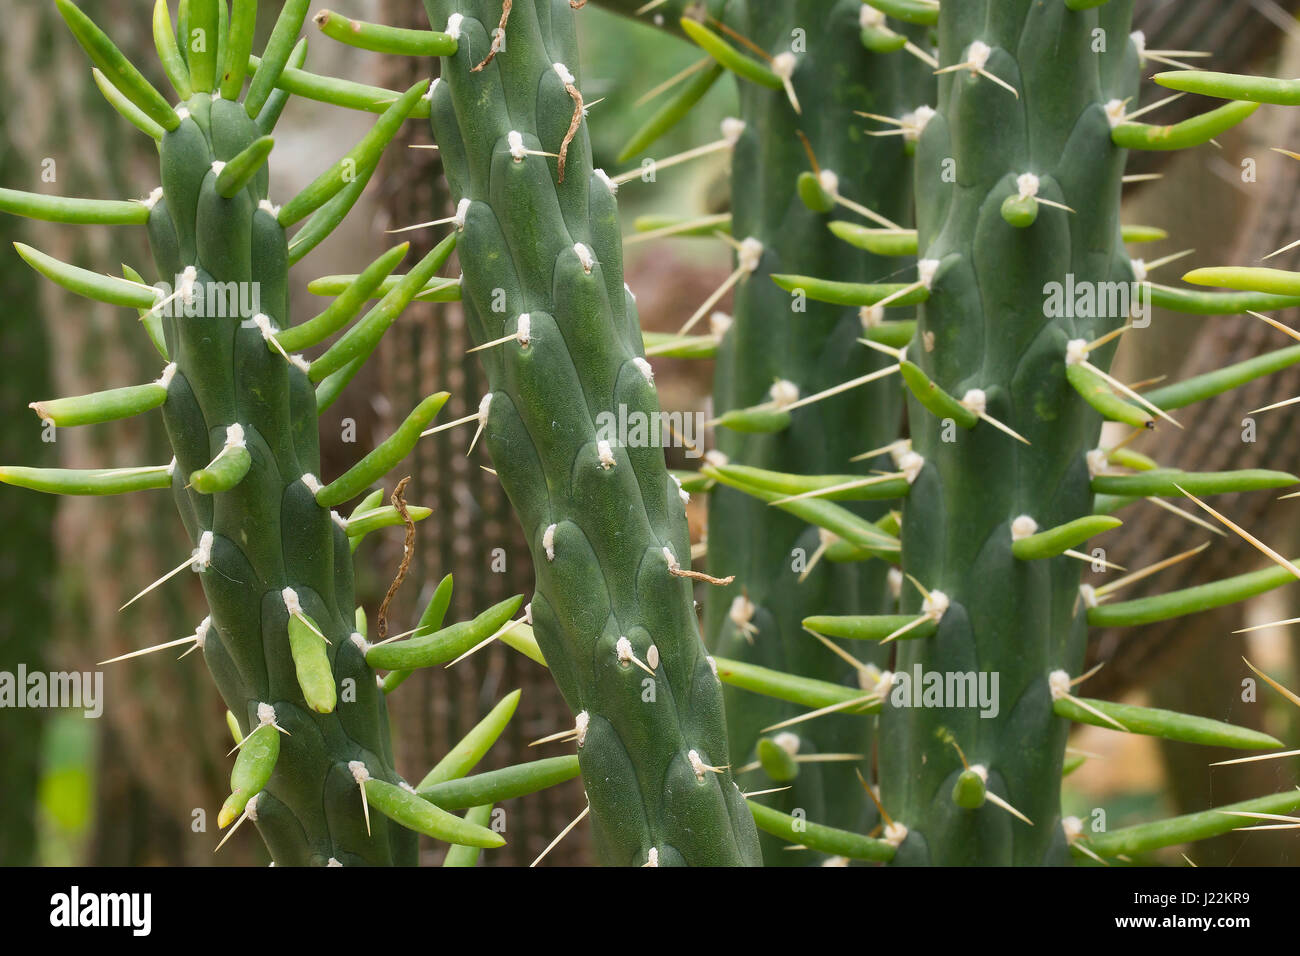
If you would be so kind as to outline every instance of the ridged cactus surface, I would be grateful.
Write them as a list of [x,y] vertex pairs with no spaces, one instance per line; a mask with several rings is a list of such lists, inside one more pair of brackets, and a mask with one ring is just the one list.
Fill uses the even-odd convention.
[[652,368],[645,362],[633,296],[623,283],[621,239],[614,185],[593,167],[583,115],[574,12],[567,0],[513,3],[502,48],[482,68],[503,10],[494,0],[427,0],[432,25],[459,38],[458,52],[445,60],[430,103],[433,128],[457,206],[464,306],[476,343],[508,340],[481,353],[492,389],[483,407],[484,441],[530,542],[537,582],[530,615],[539,646],[576,718],[575,732],[598,852],[605,862],[621,864],[745,864],[758,862],[754,827],[730,769],[720,686],[700,638],[689,579],[675,573],[691,565],[683,497],[665,466],[663,450],[597,437],[602,413],[658,415]]

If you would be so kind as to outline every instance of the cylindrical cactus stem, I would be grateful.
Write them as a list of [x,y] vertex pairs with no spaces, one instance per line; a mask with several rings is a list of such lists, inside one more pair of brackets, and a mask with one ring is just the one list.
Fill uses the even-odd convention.
[[576,719],[575,735],[600,858],[611,865],[746,864],[758,862],[756,829],[730,771],[721,690],[698,632],[689,577],[690,545],[683,504],[658,443],[622,441],[608,426],[624,413],[656,423],[659,409],[651,368],[644,358],[633,297],[624,285],[614,185],[592,166],[577,66],[575,12],[567,0],[513,3],[501,43],[492,43],[504,10],[499,0],[426,0],[432,26],[459,38],[459,52],[445,59],[431,98],[431,120],[457,206],[464,307],[475,342],[495,344],[481,352],[491,389],[483,407],[484,439],[530,544],[537,580],[530,616],[538,642]]
[[[939,21],[941,75],[937,110],[917,144],[916,189],[920,255],[932,277],[909,356],[941,388],[959,398],[978,388],[980,408],[1028,440],[1028,446],[981,420],[972,430],[954,429],[916,401],[910,405],[913,450],[925,461],[903,508],[903,569],[926,591],[904,584],[903,609],[938,621],[935,636],[898,643],[893,692],[881,715],[881,802],[897,823],[898,860],[942,864],[1037,864],[1067,860],[1067,839],[1060,823],[1060,781],[1067,723],[1055,717],[1049,675],[1059,670],[1077,676],[1083,661],[1087,611],[1078,593],[1083,565],[1067,555],[1018,558],[1014,542],[1092,514],[1088,452],[1097,446],[1102,419],[1067,381],[1067,366],[1081,357],[1105,371],[1114,343],[1086,353],[1082,346],[1125,325],[1127,313],[1052,308],[1045,293],[1052,282],[1096,289],[1129,288],[1135,277],[1121,240],[1119,209],[1125,151],[1112,141],[1115,105],[1136,96],[1139,54],[1129,39],[1132,0],[1076,11],[1058,0],[1035,4],[976,0],[944,5]],[[991,697],[986,707],[923,696],[931,672],[949,685],[965,674]],[[1019,812],[986,802],[968,810],[953,798],[968,757],[991,793]],[[1006,215],[1006,204],[1025,197],[1037,217]]]
[[[771,274],[811,274],[864,283],[895,272],[906,260],[886,260],[838,239],[828,225],[840,220],[880,227],[834,201],[839,195],[894,222],[908,224],[910,213],[910,136],[867,137],[857,110],[896,118],[932,101],[930,68],[906,52],[872,53],[862,45],[860,0],[755,2],[728,5],[725,25],[774,56],[795,57],[792,81],[801,115],[784,89],[737,80],[744,130],[733,148],[732,234],[763,243],[758,269],[736,288],[731,324],[719,341],[714,403],[716,415],[764,404],[775,380],[791,382],[807,397],[886,366],[884,356],[855,344],[864,332],[860,310],[785,291],[770,280]],[[708,563],[711,574],[736,576],[734,584],[706,595],[706,635],[719,655],[823,680],[857,683],[856,670],[804,632],[800,622],[811,614],[883,613],[893,609],[883,561],[836,563],[822,556],[830,535],[752,496],[718,484],[709,497]],[[718,450],[734,463],[807,476],[879,467],[881,462],[849,463],[860,452],[888,445],[898,437],[903,408],[896,380],[885,378],[792,411],[788,428],[752,434],[721,426],[715,431]],[[786,791],[762,798],[764,803],[839,827],[870,829],[874,809],[859,787],[853,763],[804,763]],[[726,692],[729,737],[735,759],[749,763],[764,728],[800,713],[797,706],[730,687]],[[871,725],[860,718],[831,715],[792,728],[804,753],[870,753]],[[808,855],[787,853],[778,841],[765,837],[767,863],[806,863]],[[866,646],[853,653],[865,663],[884,664],[888,651]],[[777,786],[756,772],[746,778],[749,790]],[[800,198],[810,190],[831,201],[814,209]],[[874,521],[890,503],[854,508]]]

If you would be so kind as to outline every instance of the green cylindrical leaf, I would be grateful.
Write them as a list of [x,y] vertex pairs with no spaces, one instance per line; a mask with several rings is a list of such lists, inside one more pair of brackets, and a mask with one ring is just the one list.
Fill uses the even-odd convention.
[[373,668],[388,670],[407,670],[447,663],[492,635],[505,625],[522,604],[522,595],[516,595],[493,606],[467,622],[462,622],[441,629],[432,634],[422,635],[397,643],[373,646],[366,654],[367,663]]
[[350,500],[371,484],[385,475],[410,452],[419,438],[421,432],[434,418],[450,396],[445,392],[440,392],[421,401],[392,435],[339,478],[322,488],[315,496],[322,507],[331,508]]
[[810,849],[838,856],[877,862],[887,862],[893,859],[896,849],[891,843],[843,830],[822,825],[789,815],[750,800],[746,802],[758,828],[791,843],[805,846]]
[[533,793],[577,777],[580,771],[577,755],[569,755],[539,760],[471,776],[430,784],[421,784],[417,789],[421,797],[447,810],[463,809],[489,802],[497,802]]
[[68,495],[109,495],[144,490],[170,488],[173,465],[151,467],[83,470],[10,466],[0,466],[0,482],[46,493]]
[[402,826],[435,839],[456,844],[485,848],[495,848],[505,844],[504,838],[485,827],[453,815],[405,789],[382,780],[372,778],[365,781],[364,786],[370,807]]
[[337,693],[328,655],[327,644],[321,635],[319,625],[306,615],[297,614],[289,616],[287,629],[290,650],[298,683],[308,707],[319,713],[332,713],[337,703]]
[[1133,475],[1098,475],[1091,482],[1094,492],[1130,496],[1159,496],[1182,497],[1183,493],[1180,488],[1198,496],[1232,493],[1287,487],[1300,482],[1300,478],[1284,472],[1254,469],[1227,472],[1191,473],[1167,469],[1156,469]]
[[[1130,732],[1208,746],[1248,749],[1270,749],[1282,747],[1281,742],[1262,732],[1206,718],[1159,709],[1092,699],[1080,698],[1082,703],[1117,721]],[[1062,698],[1052,702],[1056,715],[1075,722],[1119,730],[1115,726],[1069,698]]]
[[457,40],[446,33],[428,30],[398,28],[351,19],[329,10],[322,10],[313,17],[314,21],[324,34],[337,41],[361,49],[390,54],[428,57],[452,55],[457,51]]
[[65,263],[23,243],[15,242],[14,247],[22,258],[33,268],[56,283],[76,294],[109,304],[149,310],[156,305],[160,296],[156,289],[126,280],[105,275]]
[[429,771],[416,788],[427,799],[447,809],[460,809],[479,804],[507,799],[501,796],[481,796],[466,803],[454,805],[430,797],[426,791],[462,778],[479,762],[504,731],[517,709],[521,691],[517,689],[506,696],[473,728]]
[[1069,549],[1074,548],[1096,535],[1120,526],[1121,520],[1110,516],[1088,515],[1064,524],[1012,541],[1012,553],[1018,560],[1032,560],[1056,557]]

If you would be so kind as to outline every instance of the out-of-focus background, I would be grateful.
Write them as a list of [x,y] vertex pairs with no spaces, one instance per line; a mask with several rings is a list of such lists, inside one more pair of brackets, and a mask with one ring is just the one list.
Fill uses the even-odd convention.
[[[70,710],[0,709],[0,865],[220,865],[265,863],[256,834],[243,832],[216,854],[215,811],[227,791],[229,743],[221,703],[197,655],[178,662],[165,652],[104,668],[103,715],[94,720]],[[121,614],[116,609],[190,548],[167,495],[55,500],[0,485],[0,671],[95,671],[95,662],[192,632],[205,611],[198,584],[182,575]],[[70,295],[33,274],[9,247],[17,239],[84,266],[109,272],[125,261],[154,279],[142,229],[56,226],[0,217],[0,462],[86,467],[128,466],[168,459],[160,419],[151,415],[106,426],[48,432],[25,407],[30,401],[146,381],[158,375],[158,359],[131,314]],[[0,36],[0,186],[99,198],[143,197],[158,183],[154,145],[117,116],[97,92],[83,54],[46,0],[11,0]],[[1124,221],[1164,227],[1172,238],[1139,252],[1148,261],[1190,247],[1195,253],[1153,276],[1170,284],[1189,266],[1251,262],[1300,236],[1300,164],[1268,149],[1300,146],[1300,110],[1266,107],[1217,146],[1133,164],[1164,178],[1131,188]],[[1300,685],[1300,630],[1280,628],[1233,636],[1233,629],[1297,614],[1294,587],[1240,607],[1128,632],[1095,634],[1093,656],[1105,664],[1087,691],[1264,727],[1284,741],[1300,742],[1300,711],[1266,688],[1250,703],[1234,680],[1243,654],[1288,686]],[[418,528],[415,562],[389,618],[413,622],[440,576],[455,571],[454,621],[531,586],[530,558],[482,449],[465,456],[471,432],[456,430],[423,441],[407,463],[409,501],[436,508]],[[1066,809],[1088,820],[1104,812],[1106,828],[1282,789],[1297,784],[1297,759],[1206,769],[1229,754],[1087,728],[1072,743],[1092,756],[1066,780]],[[416,304],[388,334],[378,357],[322,421],[323,475],[336,475],[383,438],[419,398],[439,388],[453,393],[443,421],[473,412],[484,389],[457,306]],[[399,769],[420,775],[506,691],[524,688],[519,712],[484,768],[528,759],[528,742],[571,721],[545,670],[497,645],[448,670],[415,674],[391,700]],[[447,215],[451,205],[438,168],[427,126],[411,121],[346,224],[294,269],[293,320],[308,318],[327,304],[305,290],[316,275],[356,272],[395,240],[384,231]],[[588,5],[579,15],[585,52],[582,74],[596,164],[614,172],[618,150],[658,103],[638,103],[641,94],[698,59],[686,44]],[[1152,49],[1215,50],[1210,68],[1300,76],[1296,0],[1137,0]],[[1293,408],[1248,417],[1245,411],[1300,393],[1300,370],[1294,369],[1197,408],[1182,432],[1161,433],[1141,449],[1192,471],[1241,466],[1300,471],[1300,433]],[[1127,381],[1184,377],[1288,343],[1277,332],[1250,318],[1190,318],[1157,312],[1150,328],[1126,336],[1119,375]],[[646,330],[678,328],[731,269],[729,249],[709,240],[663,240],[628,245],[625,266]],[[1185,586],[1262,565],[1249,548],[1148,506],[1111,537],[1108,558],[1135,569],[1213,538],[1211,549],[1143,585],[1150,591]],[[279,125],[271,195],[287,198],[359,138],[374,118],[294,98]],[[620,191],[626,234],[637,215],[719,212],[729,201],[725,152]],[[508,847],[484,855],[484,864],[528,864],[583,807],[579,782],[506,804]],[[323,39],[309,22],[309,69],[401,89],[425,75],[431,64],[350,50]],[[82,6],[162,89],[150,33],[151,0],[83,0]],[[1288,554],[1300,552],[1300,503],[1259,493],[1220,501],[1220,508]],[[1226,836],[1188,852],[1199,865],[1292,863],[1300,852],[1300,834]],[[711,363],[656,360],[656,380],[666,409],[708,412]],[[401,532],[371,536],[357,553],[358,597],[373,616],[400,560]],[[717,138],[720,120],[734,109],[734,88],[726,79],[653,152],[661,157]],[[340,0],[340,13],[403,26],[428,26],[417,0]],[[580,826],[547,858],[550,863],[587,863],[585,831]],[[1183,100],[1156,116],[1168,122],[1203,106]],[[259,48],[280,4],[266,2],[260,18]],[[703,527],[702,496],[695,496],[690,519],[698,537]],[[413,258],[434,236],[416,231]],[[1272,263],[1296,269],[1300,260],[1288,253]],[[441,853],[426,841],[426,863]]]

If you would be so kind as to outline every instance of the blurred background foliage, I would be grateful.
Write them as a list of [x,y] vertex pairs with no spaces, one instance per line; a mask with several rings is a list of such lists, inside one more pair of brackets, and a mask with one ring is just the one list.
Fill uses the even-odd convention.
[[[0,864],[196,865],[265,863],[266,855],[250,830],[215,855],[215,811],[227,789],[225,711],[197,657],[178,663],[164,653],[105,668],[104,716],[88,721],[78,711],[0,710]],[[192,631],[204,611],[198,585],[179,578],[122,614],[116,607],[176,561],[185,544],[180,524],[165,496],[54,500],[0,486],[0,670],[95,670],[95,662]],[[0,217],[1,461],[90,467],[166,460],[166,447],[156,415],[94,429],[62,429],[48,442],[26,403],[155,378],[159,361],[130,315],[75,298],[36,278],[8,247],[19,238],[73,262],[107,271],[124,261],[152,276],[143,236],[125,229],[59,227]],[[0,184],[16,188],[109,198],[144,196],[157,183],[156,153],[99,97],[82,54],[46,0],[10,0],[0,53]],[[1234,136],[1159,167],[1165,179],[1132,192],[1125,220],[1165,227],[1173,237],[1143,255],[1197,248],[1181,266],[1249,262],[1300,235],[1300,166],[1268,152],[1268,146],[1300,146],[1300,111],[1266,107]],[[1099,634],[1093,657],[1107,663],[1088,689],[1259,726],[1287,741],[1300,741],[1300,713],[1265,688],[1248,704],[1234,678],[1243,652],[1288,686],[1300,684],[1296,637],[1281,630],[1229,637],[1235,627],[1295,615],[1296,595],[1285,592],[1249,606],[1135,634]],[[464,455],[470,434],[454,431],[422,443],[409,459],[409,501],[436,507],[419,529],[412,573],[393,605],[393,621],[413,620],[442,574],[456,572],[452,620],[532,585],[527,551],[482,449]],[[1111,827],[1296,785],[1297,760],[1205,770],[1220,755],[1087,728],[1073,743],[1094,756],[1066,780],[1065,811]],[[322,422],[324,474],[337,474],[391,430],[418,398],[440,387],[451,391],[447,420],[476,409],[483,386],[457,306],[415,305],[388,335],[380,354]],[[544,670],[497,645],[450,670],[417,674],[392,701],[399,768],[420,775],[506,691],[524,687],[521,709],[484,768],[529,759],[528,742],[567,723],[568,713]],[[596,166],[622,171],[614,157],[658,103],[639,101],[645,92],[699,59],[694,48],[592,5],[582,10],[583,73]],[[426,126],[410,122],[349,221],[296,268],[293,284],[295,322],[320,310],[304,286],[315,275],[355,271],[393,241],[384,231],[447,214],[452,203],[437,175],[437,151],[405,148],[431,140]],[[1220,50],[1211,67],[1300,75],[1292,0],[1138,0],[1153,47]],[[671,240],[628,245],[625,268],[647,330],[675,330],[731,268],[729,250],[719,241]],[[1126,380],[1197,372],[1283,343],[1247,321],[1158,316],[1122,358]],[[1218,404],[1169,442],[1169,457],[1185,466],[1300,468],[1292,410],[1259,417],[1259,442],[1239,443],[1241,399]],[[290,196],[369,125],[369,117],[294,99],[278,129],[272,196]],[[724,153],[625,186],[618,197],[627,235],[639,215],[725,210],[729,186]],[[581,785],[573,784],[506,805],[508,847],[483,856],[485,864],[527,864],[583,807]],[[428,62],[391,60],[324,42],[310,26],[308,69],[402,88],[424,75]],[[1204,532],[1151,509],[1113,538],[1112,558],[1137,568],[1205,540]],[[149,0],[83,0],[82,4],[156,84],[163,84],[150,39]],[[1197,863],[1295,863],[1300,834],[1233,835],[1195,848]],[[662,157],[718,138],[720,121],[735,109],[735,85],[724,80],[652,151]],[[709,412],[711,363],[656,360],[656,378],[664,408]],[[1225,510],[1290,554],[1300,553],[1296,505],[1253,497],[1225,502]],[[357,554],[358,597],[372,616],[400,560],[401,536],[373,536]],[[1211,579],[1257,562],[1232,542],[1219,540],[1205,555],[1149,582],[1157,590]],[[342,13],[404,26],[425,27],[423,8],[409,0],[347,0]],[[548,858],[551,863],[589,862],[581,826]],[[1300,370],[1269,379],[1269,396],[1300,394]],[[1242,183],[1241,158],[1258,158],[1257,180]],[[704,527],[701,495],[689,514],[697,540]],[[263,38],[279,4],[265,1],[259,20]],[[432,237],[411,232],[413,262]],[[426,841],[424,862],[438,862],[439,850]],[[1276,264],[1300,267],[1294,254]]]

